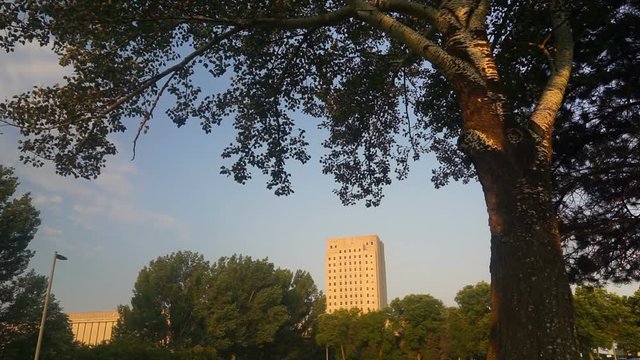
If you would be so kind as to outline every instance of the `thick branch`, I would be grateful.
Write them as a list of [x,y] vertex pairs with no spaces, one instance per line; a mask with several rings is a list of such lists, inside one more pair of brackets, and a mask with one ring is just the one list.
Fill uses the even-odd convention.
[[543,136],[543,144],[548,161],[551,161],[552,151],[552,138],[557,112],[561,106],[563,99],[569,80],[571,72],[573,57],[573,42],[571,30],[568,20],[566,5],[563,0],[557,0],[552,2],[551,7],[552,22],[554,27],[553,33],[556,46],[555,68],[550,77],[532,115],[531,120],[542,130]]
[[360,0],[355,0],[357,14],[359,18],[404,44],[417,54],[425,58],[441,71],[450,80],[461,76],[472,82],[484,85],[484,81],[470,64],[450,55],[436,44],[421,34],[389,16],[384,14],[372,5]]
[[468,30],[480,30],[480,29],[484,30],[486,27],[486,18],[488,13],[489,7],[489,0],[479,0],[475,9],[471,15],[469,21],[469,25],[467,26]]
[[426,19],[433,24],[435,24],[438,10],[430,6],[409,1],[401,0],[374,0],[369,3],[382,11],[387,12],[387,11],[396,12],[415,17]]

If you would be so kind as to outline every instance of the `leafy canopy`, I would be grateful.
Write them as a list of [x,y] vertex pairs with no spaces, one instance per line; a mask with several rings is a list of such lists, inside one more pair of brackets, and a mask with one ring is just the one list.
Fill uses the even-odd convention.
[[321,297],[309,273],[299,270],[295,272],[278,268],[265,259],[256,261],[247,256],[236,255],[221,258],[211,265],[202,255],[188,251],[179,251],[156,259],[139,272],[130,306],[121,306],[115,341],[123,343],[125,347],[132,341],[155,345],[179,352],[185,350],[215,354],[225,357],[240,356],[244,358],[291,359],[304,355],[306,349],[315,350],[306,338],[319,313],[325,311]]

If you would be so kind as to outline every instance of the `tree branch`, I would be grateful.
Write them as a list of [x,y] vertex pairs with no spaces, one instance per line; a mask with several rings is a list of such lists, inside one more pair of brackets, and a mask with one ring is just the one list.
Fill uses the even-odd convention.
[[374,0],[368,3],[384,12],[390,11],[397,12],[416,17],[426,19],[433,24],[435,24],[438,10],[430,6],[409,1],[401,0]]
[[166,76],[183,68],[195,58],[201,55],[219,42],[229,38],[244,29],[240,27],[236,27],[229,30],[223,34],[212,39],[208,42],[188,55],[179,63],[172,66],[144,81],[133,91],[119,98],[102,112],[99,114],[103,116],[114,110],[127,101],[140,94],[150,86]]
[[401,42],[417,54],[425,58],[441,71],[450,80],[458,76],[462,76],[472,82],[484,85],[484,81],[472,66],[458,58],[451,56],[439,46],[421,34],[380,11],[374,6],[361,0],[354,0],[358,17],[374,27],[386,33],[393,38]]
[[[176,72],[183,68],[195,58],[201,55],[218,43],[229,38],[234,35],[243,30],[243,28],[237,27],[229,30],[223,34],[214,38],[188,55],[180,62],[149,78],[145,80],[137,87],[132,91],[116,99],[103,110],[96,114],[85,115],[82,119],[72,119],[46,127],[26,128],[31,131],[45,131],[57,129],[83,120],[88,117],[97,118],[105,116],[112,112],[125,103],[146,90],[151,86],[166,76]],[[11,126],[21,129],[26,127],[1,119],[0,120],[6,126]]]
[[167,80],[162,87],[156,96],[153,102],[151,107],[147,113],[141,121],[136,133],[133,143],[132,157],[131,161],[135,160],[136,154],[137,140],[138,142],[139,137],[144,129],[149,120],[153,117],[153,113],[162,95],[175,75],[177,75],[175,71]]
[[314,30],[308,30],[304,35],[302,39],[290,53],[287,58],[286,62],[282,68],[282,71],[276,82],[276,89],[280,89],[284,82],[287,74],[291,65],[292,65],[300,51],[307,43],[310,38],[314,32]]
[[488,13],[489,7],[489,0],[479,0],[473,12],[469,18],[469,23],[467,27],[470,30],[486,29],[486,18]]
[[554,28],[553,34],[556,45],[555,69],[552,73],[539,100],[531,117],[532,122],[538,126],[542,131],[542,141],[547,160],[551,162],[552,152],[552,136],[557,113],[562,104],[563,99],[570,77],[573,59],[573,42],[571,30],[568,20],[567,5],[563,0],[553,0],[551,6],[551,15]]

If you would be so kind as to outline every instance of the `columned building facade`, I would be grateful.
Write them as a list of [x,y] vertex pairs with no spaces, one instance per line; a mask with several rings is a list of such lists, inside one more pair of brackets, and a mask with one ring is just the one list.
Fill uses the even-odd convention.
[[380,310],[387,306],[386,270],[385,266],[384,245],[377,235],[364,235],[366,236],[345,237],[328,239],[326,243],[326,269],[325,269],[327,312],[330,313],[336,310],[356,308],[360,309],[363,313]]
[[93,312],[71,313],[67,314],[71,323],[73,335],[75,340],[85,345],[91,346],[98,345],[105,342],[109,342],[112,337],[113,329],[117,322],[120,314],[116,311],[107,311],[105,312]]

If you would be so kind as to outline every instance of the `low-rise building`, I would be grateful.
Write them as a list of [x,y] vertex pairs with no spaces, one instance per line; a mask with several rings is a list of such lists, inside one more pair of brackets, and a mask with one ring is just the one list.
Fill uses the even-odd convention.
[[91,346],[100,344],[111,340],[114,326],[116,325],[119,315],[117,311],[106,311],[104,312],[87,312],[69,313],[67,314],[71,322],[73,335],[75,340],[85,345]]

